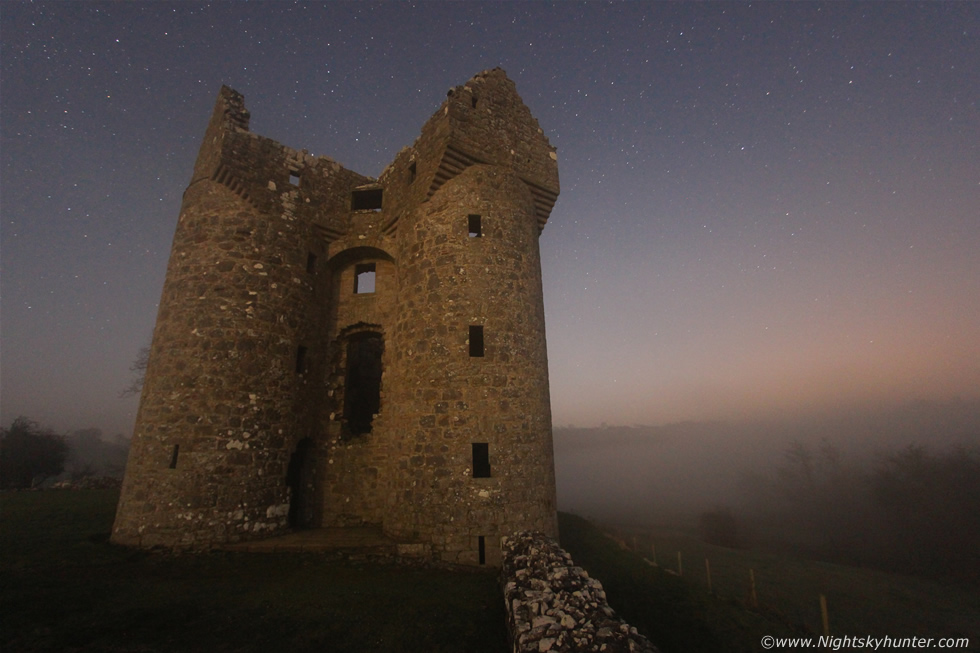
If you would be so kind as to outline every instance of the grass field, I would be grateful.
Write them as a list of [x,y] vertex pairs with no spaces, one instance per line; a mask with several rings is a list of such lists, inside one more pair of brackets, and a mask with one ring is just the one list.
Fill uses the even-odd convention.
[[909,637],[967,637],[980,649],[980,592],[964,585],[812,560],[789,554],[728,548],[706,544],[691,532],[681,532],[675,529],[646,526],[616,528],[616,532],[631,549],[635,546],[644,557],[651,558],[655,547],[658,563],[667,570],[678,571],[678,552],[682,553],[683,581],[707,593],[706,557],[710,563],[712,589],[717,596],[739,602],[747,600],[749,588],[749,569],[754,571],[759,609],[817,635],[822,631],[819,596],[825,595],[828,608],[831,635]]
[[762,610],[748,610],[736,601],[712,596],[687,579],[670,574],[662,567],[653,567],[636,554],[623,549],[595,526],[578,516],[559,513],[562,544],[578,565],[582,566],[602,582],[610,604],[621,616],[647,636],[665,653],[736,653],[761,651],[759,643],[763,636],[794,637],[809,634],[775,614]]
[[0,495],[0,651],[104,651],[111,652],[194,651],[222,652],[267,651],[503,652],[507,650],[504,610],[494,572],[462,572],[328,561],[314,554],[238,554],[164,555],[133,551],[107,543],[118,492],[99,490],[7,493]]
[[[227,552],[179,555],[133,551],[107,542],[118,492],[108,490],[0,493],[0,651],[155,652],[347,651],[501,653],[507,650],[504,609],[495,572],[464,572],[333,561],[317,554],[252,554]],[[653,529],[621,533],[631,545],[634,532],[644,554],[655,541],[661,566],[653,568],[638,555],[624,549],[584,518],[560,513],[562,545],[580,566],[602,581],[611,605],[666,653],[758,652],[762,635],[790,637],[820,632],[816,593],[828,595],[832,635],[969,636],[973,642],[980,620],[980,599],[975,592],[923,580],[769,554],[707,546],[689,535]],[[760,609],[744,607],[747,568],[755,568]],[[710,557],[715,595],[705,591],[703,559]],[[672,575],[678,549],[684,552],[684,576]]]

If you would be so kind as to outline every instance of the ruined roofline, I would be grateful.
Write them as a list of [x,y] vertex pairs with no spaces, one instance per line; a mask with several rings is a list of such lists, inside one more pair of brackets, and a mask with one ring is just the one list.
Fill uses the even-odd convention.
[[226,85],[222,85],[218,97],[218,102],[224,104],[223,110],[227,122],[229,126],[249,132],[250,113],[245,106],[244,99],[244,95],[238,92],[234,89]]
[[366,179],[366,183],[377,183],[377,178],[351,170],[328,155],[314,155],[304,148],[294,148],[279,142],[272,138],[250,131],[250,122],[251,114],[245,105],[245,95],[233,88],[223,84],[220,89],[217,98],[214,113],[218,113],[219,107],[224,118],[225,128],[233,132],[247,132],[251,137],[264,140],[287,152],[292,163],[290,167],[294,173],[306,166],[311,159],[332,165],[339,166]]
[[[547,219],[560,191],[557,175],[556,150],[518,94],[514,83],[502,68],[498,67],[479,72],[463,84],[450,88],[445,99],[427,121],[411,146],[403,147],[377,177],[356,173],[373,183],[384,180],[402,157],[419,151],[424,141],[434,137],[445,142],[445,146],[439,148],[446,160],[440,163],[438,176],[430,185],[429,197],[445,182],[466,167],[479,163],[512,167],[530,187],[538,205],[538,219],[543,224]],[[537,174],[511,162],[506,151],[483,147],[478,148],[467,142],[473,138],[467,133],[471,117],[459,114],[468,97],[476,110],[476,99],[486,83],[500,85],[513,96],[511,101],[518,106],[532,134],[512,134],[519,142],[538,141],[530,144],[551,157],[544,165],[553,169]],[[308,150],[291,148],[271,139],[249,131],[250,113],[246,107],[244,95],[227,85],[222,85],[218,96],[223,126],[231,131],[243,131],[267,140],[294,153],[298,161],[310,156]],[[319,155],[315,158],[339,165],[337,161],[328,156]],[[480,108],[490,113],[492,109]],[[500,128],[493,124],[494,131]],[[512,148],[509,154],[516,155]],[[215,114],[220,110],[216,105]]]
[[[328,156],[313,156],[306,150],[293,149],[267,137],[249,131],[250,116],[243,94],[226,85],[221,86],[189,188],[206,180],[223,185],[261,212],[278,206],[281,191],[305,176],[304,197],[311,210],[307,218],[316,223],[320,203],[309,204],[324,188],[324,175],[340,172],[358,187],[375,186],[386,191],[384,233],[394,233],[399,219],[411,207],[429,201],[448,182],[473,165],[488,165],[506,170],[524,182],[534,202],[534,220],[540,233],[548,220],[559,193],[556,151],[519,95],[515,85],[501,68],[482,71],[460,86],[453,87],[424,125],[411,147],[402,148],[378,179],[348,169]],[[347,231],[340,223],[323,226],[328,240],[334,240]],[[340,206],[331,208],[333,216]]]
[[[557,154],[538,122],[517,92],[516,86],[503,69],[498,67],[480,72],[463,84],[450,88],[445,99],[425,123],[412,145],[401,149],[394,159],[379,175],[382,185],[398,173],[398,168],[414,163],[422,152],[436,160],[425,176],[428,181],[426,199],[431,198],[443,185],[472,165],[491,165],[510,169],[527,185],[534,199],[539,230],[543,228],[549,217],[560,191],[557,169]],[[500,112],[510,115],[516,112],[520,119],[502,124],[499,119]]]

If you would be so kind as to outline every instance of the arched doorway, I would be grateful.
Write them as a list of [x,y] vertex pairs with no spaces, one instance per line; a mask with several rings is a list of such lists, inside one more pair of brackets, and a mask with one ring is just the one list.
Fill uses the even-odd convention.
[[312,439],[308,437],[300,440],[291,456],[287,470],[286,483],[290,491],[289,526],[295,529],[310,528],[315,526],[315,513],[313,495],[314,448]]

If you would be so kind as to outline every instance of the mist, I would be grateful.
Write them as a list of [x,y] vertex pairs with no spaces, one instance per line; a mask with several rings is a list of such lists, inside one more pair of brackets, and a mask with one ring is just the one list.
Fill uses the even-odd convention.
[[[921,402],[890,408],[854,410],[840,415],[767,422],[687,422],[657,426],[556,427],[555,450],[559,508],[607,523],[657,525],[692,531],[703,530],[705,515],[732,514],[738,529],[737,546],[794,549],[825,559],[890,568],[910,572],[928,571],[918,550],[898,556],[893,542],[870,540],[902,536],[914,519],[917,531],[936,531],[946,526],[959,530],[966,545],[980,537],[980,449],[980,401],[958,401],[946,403]],[[900,496],[902,483],[916,485],[913,500]],[[905,541],[904,549],[925,548],[933,544]],[[921,497],[938,505],[913,506]]]
[[108,439],[99,428],[88,428],[71,431],[64,439],[68,447],[68,456],[66,461],[64,474],[74,481],[87,477],[107,477],[121,479],[125,469],[130,441],[120,433]]

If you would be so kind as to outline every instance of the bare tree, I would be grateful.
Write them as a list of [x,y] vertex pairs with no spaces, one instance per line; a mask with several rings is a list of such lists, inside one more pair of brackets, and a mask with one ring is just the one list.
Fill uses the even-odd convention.
[[140,349],[134,361],[130,366],[129,369],[134,375],[130,383],[120,394],[120,398],[125,398],[140,394],[144,385],[146,372],[150,351],[148,344]]

